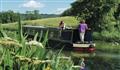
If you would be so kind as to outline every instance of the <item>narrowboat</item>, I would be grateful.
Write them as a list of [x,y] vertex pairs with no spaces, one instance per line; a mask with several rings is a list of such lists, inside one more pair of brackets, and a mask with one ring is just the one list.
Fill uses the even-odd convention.
[[23,28],[23,33],[24,33],[30,36],[35,36],[35,35],[37,32],[39,36],[43,35],[42,36],[43,39],[46,34],[46,32],[48,32],[48,36],[47,34],[48,39],[46,47],[48,48],[57,49],[73,50],[77,51],[86,52],[91,52],[95,51],[95,43],[79,43],[80,39],[79,37],[79,33],[78,29],[67,28],[63,30],[62,30],[58,28],[49,27],[37,26],[24,25]]

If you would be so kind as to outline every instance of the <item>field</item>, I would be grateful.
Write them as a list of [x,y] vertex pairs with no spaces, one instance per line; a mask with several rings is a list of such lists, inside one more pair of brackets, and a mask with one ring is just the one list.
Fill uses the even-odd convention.
[[[58,25],[60,21],[64,21],[65,25],[69,27],[77,27],[77,26],[79,23],[76,19],[75,17],[71,17],[65,16],[67,17],[60,17],[52,18],[40,19],[34,20],[22,21],[22,24],[25,25],[30,25],[39,26],[52,27],[58,27]],[[2,25],[3,28],[6,29],[16,29],[18,25],[16,24],[18,24],[16,21],[15,23],[3,24]]]

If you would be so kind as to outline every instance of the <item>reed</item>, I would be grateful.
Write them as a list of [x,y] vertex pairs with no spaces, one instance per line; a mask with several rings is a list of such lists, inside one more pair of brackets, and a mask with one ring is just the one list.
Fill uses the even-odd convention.
[[[34,42],[32,42],[32,44],[31,44],[31,40],[30,43],[29,42],[27,42],[27,40],[23,37],[22,41],[23,40],[23,42],[22,42],[20,44],[19,39],[16,39],[15,40],[10,38],[4,38],[3,36],[0,40],[1,40],[1,42],[12,42],[12,43],[9,43],[10,45],[8,45],[8,43],[0,43],[1,46],[0,46],[0,48],[3,48],[2,55],[1,56],[2,56],[1,65],[0,68],[6,70],[7,69],[7,70],[74,70],[72,67],[73,66],[73,63],[71,59],[71,57],[65,57],[61,55],[61,51],[62,51],[62,49],[59,51],[59,53],[57,53],[55,55],[51,55],[51,57],[48,57],[50,51],[46,51],[46,49],[45,49],[45,45],[42,44],[42,43],[44,43],[45,44],[46,41],[47,40],[47,38],[45,38],[46,40],[42,42],[42,43],[38,41],[36,41],[37,33],[36,36],[34,37],[34,40],[32,40],[32,41],[34,41]],[[42,46],[41,45],[36,45],[40,43],[42,44]],[[46,35],[47,35],[47,32],[46,32]],[[18,46],[18,44],[21,46]],[[10,48],[8,48],[9,46]],[[5,47],[5,46],[7,46]],[[46,36],[47,37],[47,36]],[[37,43],[36,43],[37,42]],[[26,43],[27,43],[27,44]],[[17,44],[17,45],[16,44]],[[17,47],[18,46],[18,47]],[[43,46],[43,47],[42,46]]]
[[[37,41],[38,34],[37,32],[33,40],[28,42],[26,39],[27,38],[23,36],[21,30],[22,30],[20,26],[18,29],[19,33],[18,34],[12,33],[14,34],[12,38],[3,31],[2,33],[3,35],[0,39],[0,50],[1,48],[0,53],[1,51],[0,56],[1,57],[0,64],[1,65],[0,68],[2,70],[72,70],[72,66],[73,64],[71,58],[69,59],[63,58],[62,59],[60,54],[62,50],[62,48],[59,53],[56,53],[56,55],[52,55],[52,57],[48,57],[47,55],[49,55],[49,51],[45,48],[47,40],[48,40],[47,35],[48,37],[48,30],[46,33],[44,37],[44,39],[41,43],[40,41],[42,40]],[[42,37],[42,33],[40,36]],[[20,19],[19,22],[20,24]],[[20,25],[21,27],[21,24]]]

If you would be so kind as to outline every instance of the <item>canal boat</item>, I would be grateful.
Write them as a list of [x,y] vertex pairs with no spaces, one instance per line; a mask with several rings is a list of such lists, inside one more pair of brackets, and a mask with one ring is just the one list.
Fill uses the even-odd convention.
[[36,36],[35,35],[37,32],[39,36],[38,37],[42,35],[42,40],[48,31],[48,36],[47,34],[48,39],[46,47],[48,48],[57,49],[73,50],[77,51],[86,52],[91,52],[95,51],[95,43],[79,43],[80,39],[79,37],[79,33],[78,29],[67,28],[67,29],[62,30],[58,28],[49,27],[37,26],[24,25],[23,28],[23,33],[24,33],[30,36],[27,37],[31,36],[30,37]]

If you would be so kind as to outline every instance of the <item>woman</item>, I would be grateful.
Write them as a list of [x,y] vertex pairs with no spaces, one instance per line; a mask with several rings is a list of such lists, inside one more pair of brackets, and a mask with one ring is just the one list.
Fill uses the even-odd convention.
[[62,20],[59,24],[59,28],[63,30],[64,28],[65,30],[65,25],[63,21]]
[[80,39],[82,42],[83,43],[84,43],[84,39],[85,33],[88,28],[88,27],[84,20],[81,22],[80,21],[79,29],[80,35]]

